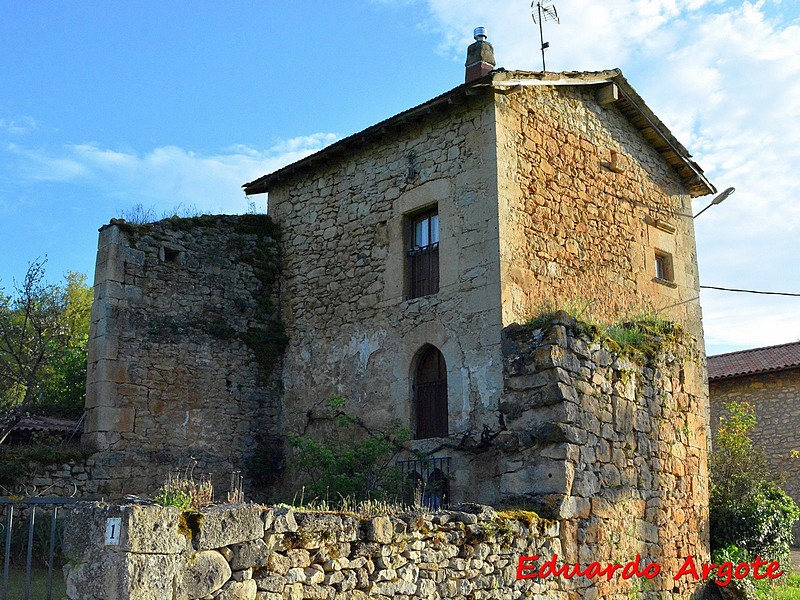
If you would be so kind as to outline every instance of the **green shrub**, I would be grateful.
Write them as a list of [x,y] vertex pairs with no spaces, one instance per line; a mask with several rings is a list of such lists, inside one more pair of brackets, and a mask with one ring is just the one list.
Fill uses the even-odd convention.
[[333,397],[322,410],[310,414],[310,420],[322,426],[315,428],[315,436],[307,432],[295,436],[289,441],[292,448],[291,463],[300,476],[300,483],[311,496],[323,499],[340,499],[347,498],[351,501],[394,498],[399,494],[402,475],[392,462],[404,442],[410,438],[410,431],[398,427],[395,435],[369,431],[359,419],[344,411],[346,401],[340,397]]
[[[763,451],[754,446],[749,434],[756,423],[754,407],[746,402],[733,402],[725,404],[728,414],[721,422],[714,440],[714,448],[709,459],[711,482],[709,498],[711,547],[716,562],[727,560],[734,562],[751,561],[757,556],[770,561],[778,560],[783,564],[789,565],[792,526],[800,517],[800,507],[780,488],[779,478],[770,471]],[[764,593],[763,586],[748,578],[737,582],[736,586],[744,598],[755,598]]]

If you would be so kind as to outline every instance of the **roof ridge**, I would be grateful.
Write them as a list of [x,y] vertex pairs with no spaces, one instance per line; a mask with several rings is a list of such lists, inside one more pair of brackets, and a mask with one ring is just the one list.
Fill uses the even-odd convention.
[[729,356],[755,352],[796,345],[800,345],[800,340],[796,341],[762,347],[752,348],[734,351],[708,356],[709,360],[716,358],[728,357]]

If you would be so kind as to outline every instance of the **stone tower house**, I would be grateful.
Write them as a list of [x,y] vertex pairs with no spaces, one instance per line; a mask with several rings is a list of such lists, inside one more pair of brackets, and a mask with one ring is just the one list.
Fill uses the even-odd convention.
[[[244,185],[247,194],[269,193],[269,213],[283,231],[282,317],[291,333],[284,359],[285,406],[302,407],[335,394],[345,395],[376,422],[400,421],[424,438],[497,427],[497,406],[503,390],[502,328],[525,321],[542,303],[590,300],[607,316],[622,315],[650,306],[685,326],[702,347],[697,265],[690,200],[714,191],[700,169],[617,70],[594,73],[492,72],[343,140],[303,160]],[[431,367],[442,371],[432,379],[447,382],[443,405],[430,409],[415,400],[414,388],[430,378]],[[693,387],[702,397],[700,376]]]
[[[111,493],[141,493],[159,486],[166,471],[196,456],[203,469],[225,474],[242,466],[258,447],[280,448],[288,435],[303,430],[311,410],[335,394],[348,398],[349,407],[375,428],[409,427],[414,437],[408,448],[448,462],[452,500],[492,503],[522,499],[560,520],[564,556],[615,559],[609,548],[678,566],[686,555],[707,556],[707,391],[691,198],[716,191],[687,152],[618,71],[556,73],[493,70],[493,53],[482,38],[469,50],[466,83],[244,186],[247,195],[268,193],[268,216],[175,218],[141,227],[114,220],[100,232],[90,350],[85,441],[96,453],[95,478],[104,478]],[[640,363],[611,350],[564,314],[542,330],[517,327],[544,308],[589,304],[597,314],[616,320],[646,309],[672,319],[687,334]],[[626,540],[609,541],[610,530],[631,532]],[[275,470],[278,488],[292,482]],[[679,598],[689,588],[675,583]]]

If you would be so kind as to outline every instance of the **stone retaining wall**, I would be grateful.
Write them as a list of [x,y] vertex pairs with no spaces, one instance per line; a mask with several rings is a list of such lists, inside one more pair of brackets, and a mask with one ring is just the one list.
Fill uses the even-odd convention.
[[[245,600],[407,598],[468,598],[494,600],[519,597],[522,590],[552,598],[568,598],[554,578],[545,582],[515,581],[519,555],[537,553],[548,555],[560,553],[559,525],[530,516],[528,522],[500,518],[488,507],[478,507],[475,512],[410,513],[392,517],[361,518],[345,514],[296,512],[288,508],[269,508],[258,505],[219,506],[206,509],[196,515],[182,516],[177,509],[152,506],[108,506],[90,503],[73,510],[66,535],[68,542],[66,576],[69,600],[191,600],[205,598]],[[103,545],[106,519],[118,517],[122,520],[120,545]]]
[[[479,505],[464,507],[464,511],[414,512],[393,516],[361,517],[351,514],[297,512],[289,508],[254,505],[217,506],[183,516],[176,508],[138,505],[112,506],[88,503],[73,509],[65,536],[68,561],[65,571],[69,600],[345,600],[364,600],[368,598],[500,600],[522,598],[545,600],[656,598],[689,598],[688,587],[675,595],[649,586],[659,578],[672,581],[666,572],[652,580],[614,576],[609,586],[594,579],[555,577],[517,580],[519,557],[561,555],[564,523],[541,520],[533,514],[520,511],[504,515]],[[116,543],[105,544],[111,524],[116,527]],[[585,563],[595,559],[581,555]]]

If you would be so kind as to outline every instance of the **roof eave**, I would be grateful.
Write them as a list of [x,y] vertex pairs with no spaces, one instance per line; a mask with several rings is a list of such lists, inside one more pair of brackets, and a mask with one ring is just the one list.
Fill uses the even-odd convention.
[[275,185],[297,173],[307,169],[315,164],[349,150],[356,146],[369,142],[373,137],[384,134],[389,130],[401,127],[406,124],[432,112],[437,107],[461,102],[467,97],[479,94],[489,89],[488,85],[493,77],[491,73],[484,77],[461,85],[417,106],[400,113],[334,143],[309,156],[250,182],[246,183],[242,186],[247,195],[266,193]]
[[381,135],[429,113],[436,107],[460,101],[465,97],[478,94],[482,91],[499,87],[530,85],[576,86],[581,85],[606,85],[612,82],[620,92],[615,102],[621,112],[654,148],[675,169],[692,198],[714,193],[716,189],[705,176],[699,165],[691,159],[691,155],[647,105],[618,69],[590,73],[572,72],[562,73],[508,71],[498,70],[472,82],[463,84],[439,96],[343,139],[307,157],[243,185],[246,195],[252,195],[269,192],[272,187],[299,172],[361,144],[367,143],[376,135]]

